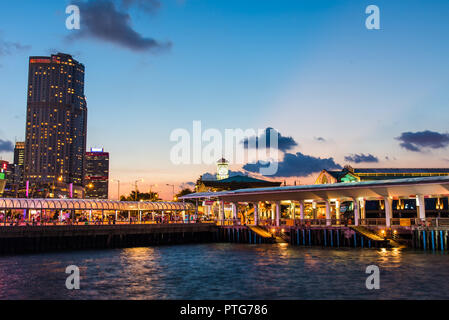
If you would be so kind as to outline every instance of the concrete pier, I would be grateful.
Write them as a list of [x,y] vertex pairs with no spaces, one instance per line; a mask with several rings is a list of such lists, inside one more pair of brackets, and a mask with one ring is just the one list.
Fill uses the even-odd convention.
[[290,244],[300,246],[310,246],[333,247],[337,248],[340,247],[365,248],[385,248],[390,247],[389,241],[384,239],[374,238],[368,235],[350,227],[332,227],[293,227],[285,230],[286,238]]
[[102,225],[94,226],[90,225],[64,226],[16,226],[0,227],[0,254],[9,254],[39,252],[59,250],[98,249],[172,244],[195,243],[205,243],[215,241],[214,236],[219,228],[214,224],[200,223],[202,224],[152,224],[118,225]]
[[267,236],[262,234],[251,228],[246,226],[221,226],[217,231],[215,238],[216,242],[244,243],[250,244],[275,243],[275,238],[271,236]]
[[418,249],[434,251],[448,251],[449,229],[447,228],[418,228],[413,230],[412,233],[411,243],[413,248]]

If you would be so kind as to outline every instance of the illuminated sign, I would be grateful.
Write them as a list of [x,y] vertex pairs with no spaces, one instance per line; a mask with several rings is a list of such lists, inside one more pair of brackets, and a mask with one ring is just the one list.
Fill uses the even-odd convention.
[[30,59],[30,63],[49,63],[51,62],[50,59],[40,58],[41,59],[37,58],[37,60],[35,57],[34,59]]
[[1,172],[0,175],[0,180],[4,180],[5,178],[5,173]]
[[104,149],[102,148],[91,148],[91,152],[103,152]]

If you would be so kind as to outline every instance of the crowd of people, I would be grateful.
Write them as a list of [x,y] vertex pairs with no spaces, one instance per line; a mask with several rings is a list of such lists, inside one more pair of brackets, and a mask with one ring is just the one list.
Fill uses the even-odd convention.
[[56,213],[52,216],[43,216],[36,214],[29,217],[25,217],[22,215],[0,215],[0,226],[32,226],[55,225],[102,225],[106,224],[110,225],[119,224],[155,224],[178,223],[198,223],[203,221],[197,216],[192,215],[183,217],[184,216],[173,214],[149,214],[141,216],[141,220],[137,217],[123,217],[121,216],[116,219],[115,215],[109,215],[103,216],[97,215],[90,217],[87,215],[78,216],[74,219],[70,215],[58,214]]

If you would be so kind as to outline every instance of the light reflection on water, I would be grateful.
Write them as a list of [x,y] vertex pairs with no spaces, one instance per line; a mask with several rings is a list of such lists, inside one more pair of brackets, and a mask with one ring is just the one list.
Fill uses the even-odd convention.
[[[293,247],[285,244],[271,245],[204,244],[93,251],[82,251],[11,256],[0,257],[0,299],[416,299],[449,299],[449,256],[440,252],[430,253],[392,249],[330,249]],[[65,286],[65,267],[72,264],[77,265],[81,272],[81,290],[67,290]],[[379,266],[381,274],[381,290],[369,290],[365,289],[366,267],[372,264]]]

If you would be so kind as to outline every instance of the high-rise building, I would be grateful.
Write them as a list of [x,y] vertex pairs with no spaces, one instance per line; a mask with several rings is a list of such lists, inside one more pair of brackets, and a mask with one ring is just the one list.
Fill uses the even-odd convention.
[[24,165],[25,151],[25,142],[17,142],[15,143],[14,154],[14,164],[19,166],[23,166]]
[[17,190],[23,186],[24,163],[25,159],[25,142],[17,142],[15,143],[14,154],[14,181],[15,189]]
[[7,174],[8,162],[3,160],[0,160],[0,195],[3,196],[3,195],[7,180]]
[[86,198],[108,199],[109,170],[109,153],[104,151],[103,149],[91,148],[91,152],[86,152],[86,175],[85,182]]
[[0,193],[2,197],[13,197],[17,195],[16,191],[17,189],[15,183],[15,169],[14,164],[4,160],[0,160]]
[[59,53],[48,57],[29,57],[29,63],[25,155],[25,179],[28,180],[33,191],[31,196],[70,196],[73,190],[76,197],[82,196],[84,183],[87,121],[87,106],[84,94],[84,65],[73,59],[71,55]]

